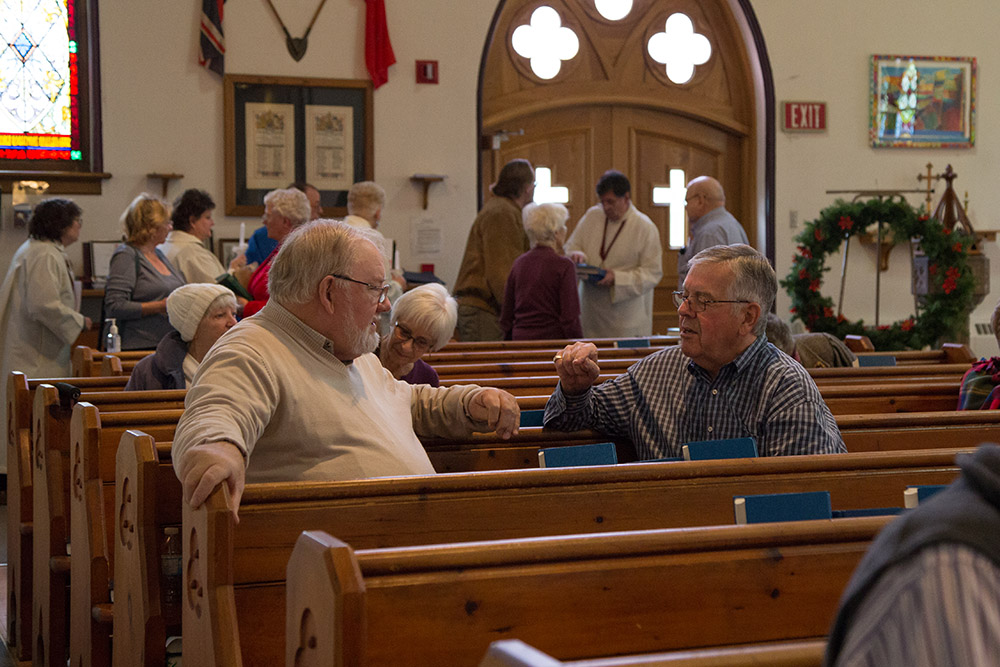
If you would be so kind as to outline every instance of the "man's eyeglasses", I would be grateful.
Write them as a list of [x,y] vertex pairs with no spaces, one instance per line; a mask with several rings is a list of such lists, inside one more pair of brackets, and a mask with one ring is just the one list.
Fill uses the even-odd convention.
[[377,285],[354,279],[342,274],[331,273],[330,276],[365,286],[369,290],[378,293],[378,298],[377,302],[380,304],[385,301],[390,285]]
[[411,341],[414,350],[423,353],[428,351],[433,347],[433,342],[421,337],[415,337],[410,329],[397,321],[394,325],[398,335],[402,342]]
[[685,295],[680,291],[674,291],[672,294],[675,306],[679,309],[684,302],[687,301],[690,309],[696,313],[704,312],[709,306],[722,303],[753,303],[748,300],[716,300],[704,299],[696,295]]

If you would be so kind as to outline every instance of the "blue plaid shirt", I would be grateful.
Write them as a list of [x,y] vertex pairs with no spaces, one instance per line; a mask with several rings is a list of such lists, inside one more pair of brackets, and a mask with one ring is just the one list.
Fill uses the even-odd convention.
[[544,426],[569,431],[590,428],[612,437],[627,437],[633,442],[639,460],[681,456],[683,443],[751,436],[756,439],[760,456],[836,453],[847,451],[835,421],[811,377],[800,364],[771,345],[763,334],[732,362],[722,367],[714,380],[703,369],[684,356],[679,345],[648,356],[621,375],[577,396],[566,396],[559,385],[545,407]]

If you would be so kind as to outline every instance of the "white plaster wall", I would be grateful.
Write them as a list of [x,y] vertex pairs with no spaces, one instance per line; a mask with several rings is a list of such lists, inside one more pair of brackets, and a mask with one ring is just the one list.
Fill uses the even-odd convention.
[[[929,160],[939,172],[950,162],[958,173],[957,189],[970,192],[972,224],[981,229],[999,228],[1000,191],[992,184],[1000,140],[996,137],[1000,49],[988,31],[969,30],[969,19],[988,24],[1000,11],[989,0],[957,0],[946,7],[928,7],[903,0],[819,2],[758,0],[754,7],[766,39],[779,100],[820,100],[828,103],[828,133],[815,135],[777,135],[777,271],[787,273],[793,248],[789,214],[796,211],[800,222],[814,217],[834,199],[825,189],[919,187],[915,177]],[[389,82],[375,92],[375,178],[389,194],[382,231],[399,242],[404,267],[415,269],[423,262],[435,263],[438,275],[453,284],[467,233],[476,212],[476,88],[482,49],[497,0],[387,0],[388,24],[398,63],[389,69]],[[101,196],[76,197],[84,210],[83,240],[116,238],[120,213],[138,192],[160,188],[144,174],[155,171],[184,173],[185,179],[171,183],[169,199],[191,186],[209,190],[218,202],[216,237],[235,237],[242,220],[255,229],[257,220],[224,216],[222,79],[196,65],[199,0],[149,1],[104,0],[100,4],[105,170],[112,174]],[[979,60],[977,143],[972,150],[871,149],[867,141],[869,56],[874,53],[976,56]],[[279,26],[263,0],[226,3],[227,71],[234,73],[335,78],[364,78],[364,0],[329,0],[311,32],[307,55],[298,63],[289,56]],[[873,319],[873,252],[859,247],[851,252],[848,317]],[[883,284],[882,321],[899,319],[911,313],[907,263],[897,250]],[[444,250],[436,256],[415,256],[409,250],[411,222],[428,216],[444,228]],[[292,34],[301,35],[315,8],[315,2],[284,0],[276,2]],[[4,220],[0,236],[0,270],[4,270],[25,232],[10,229],[10,195],[3,195]],[[431,187],[429,209],[421,210],[421,192],[408,178],[418,172],[441,173],[448,179]],[[414,84],[415,59],[440,60],[440,85]],[[993,292],[973,317],[986,320],[1000,292],[994,279]],[[1000,265],[995,243],[987,248],[995,267]],[[779,294],[779,312],[786,312],[790,301]],[[80,246],[69,252],[80,267]],[[828,283],[823,293],[835,295],[836,287]]]

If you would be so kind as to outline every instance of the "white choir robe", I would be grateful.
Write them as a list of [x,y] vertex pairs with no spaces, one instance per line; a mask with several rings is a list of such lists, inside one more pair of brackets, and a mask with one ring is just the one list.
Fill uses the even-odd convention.
[[[631,204],[622,221],[608,224],[604,244],[608,254],[603,261],[600,256],[606,217],[600,205],[593,206],[585,212],[565,245],[566,255],[576,250],[585,254],[588,264],[615,270],[615,283],[612,287],[594,285],[586,281],[580,282],[581,322],[585,338],[624,337],[643,337],[652,335],[653,290],[662,277],[662,251],[658,229],[650,219]],[[625,227],[616,240],[611,243],[624,221]]]

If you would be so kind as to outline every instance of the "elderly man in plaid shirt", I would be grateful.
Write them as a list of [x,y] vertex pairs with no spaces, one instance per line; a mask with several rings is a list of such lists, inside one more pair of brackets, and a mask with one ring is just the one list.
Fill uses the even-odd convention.
[[545,408],[545,426],[567,431],[590,428],[609,436],[631,439],[639,459],[679,457],[684,443],[754,436],[761,456],[834,453],[847,451],[834,419],[804,367],[766,341],[765,322],[778,290],[775,274],[767,259],[749,245],[739,245],[706,248],[691,259],[683,291],[673,292],[680,319],[680,345],[648,356],[617,377],[593,388],[600,371],[597,349],[592,343],[578,342],[565,347],[554,359],[560,382]]

